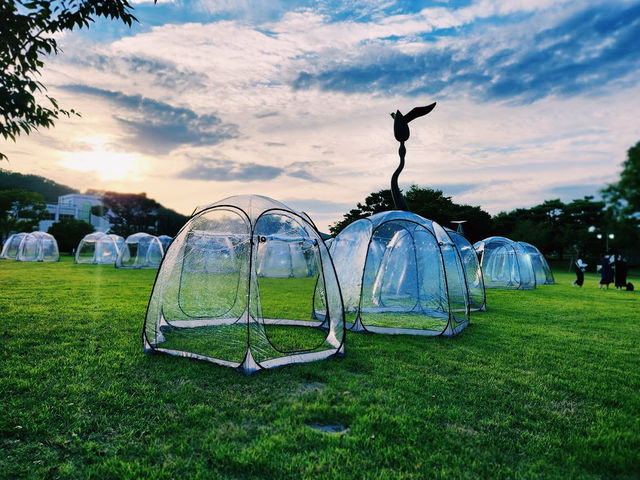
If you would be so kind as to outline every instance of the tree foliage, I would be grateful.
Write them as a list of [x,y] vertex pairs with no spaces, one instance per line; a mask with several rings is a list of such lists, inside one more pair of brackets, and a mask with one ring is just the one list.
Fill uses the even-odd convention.
[[[74,110],[66,110],[60,107],[55,99],[47,94],[47,89],[39,79],[46,55],[57,54],[60,50],[56,38],[63,32],[79,28],[88,27],[98,17],[120,20],[129,26],[138,19],[132,14],[133,8],[127,0],[32,0],[28,1],[4,0],[0,4],[0,21],[2,37],[0,44],[0,132],[5,139],[15,140],[22,133],[27,134],[40,127],[50,128],[60,116],[74,114]],[[0,153],[0,160],[7,157]]]
[[23,232],[30,232],[36,230],[40,221],[44,219],[46,215],[46,203],[44,197],[38,193],[19,190],[5,190],[0,192],[0,237],[5,237],[12,233]]
[[[472,242],[488,236],[491,226],[491,216],[479,207],[457,204],[452,201],[450,197],[444,196],[442,191],[424,188],[413,185],[405,195],[405,199],[412,212],[434,221],[446,227],[455,228],[450,221],[459,220],[466,220],[464,226],[465,234]],[[394,209],[391,192],[388,188],[371,194],[366,198],[364,203],[358,203],[356,207],[345,214],[343,219],[330,227],[331,234],[335,235],[351,223],[359,219],[364,218],[373,214]]]
[[104,192],[102,196],[103,210],[92,209],[92,213],[105,217],[113,225],[110,231],[124,237],[139,232],[145,232],[159,235],[164,233],[173,237],[186,221],[187,217],[164,207],[154,200],[147,197],[145,193],[137,194],[132,194],[112,192]]
[[78,245],[81,239],[86,235],[94,231],[94,227],[90,224],[84,221],[73,218],[66,218],[54,223],[48,228],[48,233],[54,236],[58,244],[59,251],[64,252],[72,252]]
[[[509,212],[502,212],[492,217],[479,207],[457,204],[438,190],[412,186],[404,195],[411,211],[452,229],[451,220],[466,220],[464,227],[465,236],[473,243],[489,236],[499,235],[518,241],[525,241],[536,246],[546,255],[559,258],[574,255],[579,251],[587,258],[597,259],[605,250],[607,243],[603,236],[599,239],[597,235],[614,234],[614,238],[608,242],[610,250],[620,251],[635,248],[640,240],[638,231],[633,218],[617,218],[607,209],[605,201],[595,201],[591,195],[565,203],[558,199],[547,200],[530,208],[519,208]],[[352,222],[379,212],[393,210],[393,203],[390,190],[382,190],[371,194],[361,203],[344,215],[343,219],[330,227],[331,234],[335,235]],[[595,232],[588,231],[593,225]]]
[[623,169],[618,182],[609,185],[601,191],[604,197],[610,205],[615,214],[619,217],[623,217],[640,212],[640,142],[638,142],[627,151],[627,158],[623,163]]
[[[536,246],[546,255],[551,255],[560,258],[580,252],[584,257],[598,259],[608,246],[610,251],[621,251],[636,248],[639,240],[639,232],[632,219],[614,217],[604,201],[594,201],[594,197],[587,196],[565,204],[558,199],[549,200],[528,209],[520,208],[507,213],[503,212],[493,217],[493,233],[519,241],[526,241]],[[615,237],[608,241],[604,237],[612,233]]]

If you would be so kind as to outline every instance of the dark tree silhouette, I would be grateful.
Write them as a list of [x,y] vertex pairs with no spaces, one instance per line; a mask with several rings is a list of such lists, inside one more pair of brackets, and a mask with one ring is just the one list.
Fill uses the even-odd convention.
[[628,150],[627,154],[627,158],[623,163],[623,169],[618,182],[608,185],[602,192],[604,198],[611,206],[618,217],[623,217],[640,211],[640,141]]
[[78,245],[81,239],[86,235],[94,231],[94,227],[90,224],[84,221],[73,218],[66,219],[62,219],[52,224],[48,229],[48,233],[54,236],[58,244],[59,251],[64,252],[72,252]]
[[[406,192],[406,201],[411,211],[428,219],[433,220],[445,227],[451,227],[450,221],[454,220],[465,219],[465,236],[472,242],[489,236],[491,229],[491,216],[479,207],[453,203],[450,197],[444,196],[442,191],[424,188],[414,185]],[[386,189],[369,194],[363,203],[358,203],[356,207],[345,214],[343,219],[330,226],[330,231],[334,236],[351,223],[361,218],[365,218],[375,213],[391,210],[393,206],[393,202],[391,190]]]

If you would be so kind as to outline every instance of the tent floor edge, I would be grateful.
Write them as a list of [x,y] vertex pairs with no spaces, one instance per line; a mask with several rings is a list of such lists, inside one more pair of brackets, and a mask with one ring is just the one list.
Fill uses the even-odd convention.
[[254,358],[251,351],[251,348],[249,348],[245,357],[238,369],[242,374],[246,375],[250,375],[258,371],[264,369]]

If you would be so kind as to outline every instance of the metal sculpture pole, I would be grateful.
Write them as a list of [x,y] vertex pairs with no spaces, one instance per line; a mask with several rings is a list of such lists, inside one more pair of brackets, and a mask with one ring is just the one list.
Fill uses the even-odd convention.
[[432,104],[427,106],[413,108],[408,114],[403,116],[399,109],[395,113],[391,113],[392,118],[394,118],[394,133],[396,140],[400,142],[399,152],[400,160],[400,164],[393,174],[391,180],[391,190],[395,208],[398,210],[410,211],[402,195],[398,186],[398,178],[405,165],[405,160],[406,150],[404,142],[408,140],[410,133],[408,123],[414,119],[426,115],[435,107],[436,103]]

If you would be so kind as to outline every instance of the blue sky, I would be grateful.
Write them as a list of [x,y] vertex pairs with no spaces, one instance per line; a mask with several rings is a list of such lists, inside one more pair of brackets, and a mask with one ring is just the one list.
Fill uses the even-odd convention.
[[640,109],[640,1],[611,2],[527,0],[399,2],[359,1],[194,1],[133,2],[140,24],[132,28],[101,20],[90,29],[60,36],[61,54],[47,61],[42,79],[63,106],[81,111],[81,118],[61,119],[56,127],[2,146],[10,157],[9,170],[40,174],[80,189],[95,188],[145,193],[170,207],[188,214],[195,205],[209,203],[233,194],[258,193],[307,211],[323,230],[371,192],[387,187],[397,163],[397,143],[393,137],[391,112],[438,101],[435,111],[411,124],[411,137],[407,143],[407,166],[400,178],[400,184],[439,188],[458,202],[479,205],[491,213],[530,206],[555,197],[567,201],[596,193],[607,183],[616,180],[628,148],[640,140],[637,113]]

